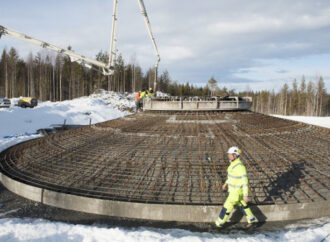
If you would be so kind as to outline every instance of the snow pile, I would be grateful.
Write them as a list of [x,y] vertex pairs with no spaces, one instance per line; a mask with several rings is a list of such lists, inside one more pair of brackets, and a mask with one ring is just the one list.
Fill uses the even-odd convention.
[[229,234],[205,233],[193,232],[181,229],[161,229],[141,227],[139,228],[131,228],[111,227],[99,226],[75,225],[36,219],[0,219],[0,241],[36,241],[40,242],[57,241],[141,241],[185,241],[189,242],[194,241],[281,241],[296,241],[303,237],[305,242],[314,241],[320,241],[326,237],[325,241],[329,241],[330,237],[326,238],[330,230],[330,226],[329,219],[320,219],[309,222],[309,227],[305,229],[292,227],[277,231],[266,231],[253,234],[247,234],[242,231],[233,231]]
[[[12,106],[7,109],[0,109],[0,139],[12,138],[22,136],[27,136],[35,134],[38,129],[43,128],[47,128],[54,124],[63,124],[64,121],[68,124],[88,125],[90,122],[95,123],[122,117],[130,113],[122,110],[132,109],[134,105],[134,100],[129,95],[119,94],[112,92],[103,91],[101,94],[93,94],[87,97],[83,97],[71,100],[59,102],[40,102],[37,107],[32,109],[28,108],[24,109],[16,106]],[[17,103],[17,99],[11,99],[12,103]]]
[[132,110],[132,109],[135,104],[135,97],[136,93],[125,93],[123,94],[110,91],[106,91],[102,89],[98,90],[94,93],[95,94],[90,95],[90,98],[102,100],[105,104],[110,106],[114,108],[114,109],[118,109],[122,111]]
[[32,109],[28,108],[24,109],[16,106],[19,98],[15,98],[11,99],[12,107],[0,109],[0,151],[18,143],[31,139],[41,137],[41,135],[36,134],[36,130],[44,128],[49,128],[54,124],[58,125],[66,122],[66,124],[87,125],[91,122],[93,123],[101,122],[125,116],[131,113],[127,110],[131,110],[134,106],[134,94],[121,94],[102,90],[89,96],[61,102],[39,102],[37,107]]
[[158,97],[170,97],[170,95],[169,94],[158,91],[156,93],[157,98]]
[[322,117],[304,116],[293,116],[275,115],[270,115],[272,116],[285,119],[297,121],[301,122],[318,126],[325,127],[330,129],[330,117]]

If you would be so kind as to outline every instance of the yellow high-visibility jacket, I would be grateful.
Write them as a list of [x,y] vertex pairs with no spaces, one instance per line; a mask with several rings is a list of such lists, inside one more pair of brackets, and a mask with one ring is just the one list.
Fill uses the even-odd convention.
[[230,165],[227,170],[228,176],[228,177],[225,183],[227,183],[228,187],[229,193],[238,193],[243,195],[244,196],[248,196],[248,179],[246,169],[245,167],[239,158],[235,159],[237,160],[231,161]]
[[146,96],[146,92],[144,91],[145,92],[141,92],[140,97],[141,98],[145,98]]
[[155,96],[155,93],[153,92],[151,93],[150,91],[148,94],[148,98],[149,96],[150,98]]

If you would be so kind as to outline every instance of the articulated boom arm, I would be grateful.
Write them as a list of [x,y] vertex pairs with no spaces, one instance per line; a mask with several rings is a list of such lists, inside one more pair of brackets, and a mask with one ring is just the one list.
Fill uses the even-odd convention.
[[[116,51],[116,35],[117,15],[117,10],[118,0],[114,0],[113,5],[112,25],[111,34],[110,46],[109,63],[108,67],[110,70],[114,70]],[[145,6],[143,0],[138,0],[139,5],[146,24],[149,35],[152,41],[156,56],[155,71],[154,90],[156,90],[157,76],[158,66],[160,61],[160,57],[156,43],[152,32],[150,23]]]
[[[37,45],[47,49],[52,50],[64,54],[68,56],[72,62],[76,62],[85,66],[89,68],[93,68],[93,66],[99,67],[104,75],[114,75],[114,70],[116,55],[116,41],[117,14],[117,10],[118,0],[114,0],[112,24],[110,46],[109,61],[107,65],[105,63],[77,54],[72,51],[61,48],[54,45],[34,38],[10,29],[4,27],[0,25],[0,38],[5,35]],[[157,46],[152,32],[150,23],[143,0],[138,0],[139,5],[147,27],[149,35],[152,41],[156,56],[154,90],[156,90],[157,77],[158,65],[160,61],[160,58]]]
[[112,75],[114,70],[110,70],[108,66],[105,63],[91,59],[75,53],[72,51],[61,48],[54,45],[34,38],[10,29],[0,26],[0,39],[2,35],[7,35],[14,38],[25,41],[26,42],[37,45],[50,50],[55,51],[59,53],[64,54],[68,56],[72,62],[76,62],[85,66],[92,69],[92,65],[99,67],[102,71],[101,72],[105,75]]
[[160,61],[160,57],[157,46],[155,40],[155,39],[152,32],[150,23],[146,10],[143,0],[138,0],[139,4],[142,14],[144,17],[145,22],[147,26],[148,32],[153,44],[156,56],[155,71],[154,88],[155,92],[156,91],[157,77],[158,73],[158,65]]
[[117,18],[117,8],[118,0],[114,0],[113,7],[112,23],[111,34],[110,46],[109,59],[108,65],[109,69],[114,70],[116,55],[116,36]]
[[144,17],[145,22],[147,26],[148,32],[153,44],[155,52],[157,58],[156,62],[155,67],[158,68],[158,65],[160,61],[160,57],[157,46],[155,40],[155,39],[151,30],[151,26],[150,23],[146,10],[143,0],[138,0],[139,4],[142,14]]

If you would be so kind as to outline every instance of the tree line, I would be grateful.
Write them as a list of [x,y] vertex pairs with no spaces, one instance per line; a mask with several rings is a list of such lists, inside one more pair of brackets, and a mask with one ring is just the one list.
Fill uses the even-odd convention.
[[249,92],[241,93],[253,98],[252,110],[263,113],[270,114],[293,115],[316,116],[330,116],[330,97],[325,88],[325,84],[322,76],[316,81],[309,81],[307,84],[305,78],[303,75],[299,85],[297,79],[293,80],[291,89],[286,82],[279,92],[269,91]]
[[205,87],[195,87],[189,83],[183,84],[171,83],[163,87],[163,90],[168,93],[175,96],[209,96],[207,97],[218,96],[222,97],[229,96],[238,96],[242,97],[247,96],[252,97],[253,102],[250,110],[267,114],[294,115],[317,116],[330,116],[330,97],[325,88],[325,84],[322,76],[316,81],[310,81],[307,83],[303,75],[299,85],[297,80],[293,80],[291,89],[287,83],[284,84],[280,91],[276,92],[274,90],[270,91],[265,90],[263,91],[251,91],[237,92],[233,89],[227,89],[226,87],[220,88],[218,86],[218,82],[212,76]]
[[[80,64],[70,61],[69,57],[44,50],[34,55],[30,53],[26,60],[21,59],[15,47],[9,50],[3,49],[0,60],[0,96],[10,97],[29,96],[35,97],[40,100],[61,101],[89,95],[98,89],[103,89],[118,92],[134,92],[152,87],[155,77],[155,72],[153,68],[150,68],[144,73],[141,67],[132,59],[130,63],[126,63],[120,54],[116,60],[114,74],[111,76],[105,76],[96,70],[85,68]],[[201,87],[195,86],[188,83],[181,84],[171,80],[169,73],[166,70],[158,76],[157,83],[157,90],[176,96],[199,96],[203,97],[218,96],[231,96],[235,95],[244,96],[251,96],[253,99],[252,110],[258,112],[269,114],[298,115],[319,116],[329,115],[330,103],[329,95],[326,90],[323,78],[321,77],[315,82],[309,81],[308,84],[303,76],[298,87],[298,80],[294,80],[291,89],[286,83],[279,92],[271,91],[252,91],[238,92],[225,88],[219,88],[217,80],[212,77],[205,86]],[[95,58],[107,64],[108,58],[107,52],[100,51]],[[73,50],[69,45],[68,49]]]
[[[153,87],[155,73],[152,67],[144,73],[139,65],[134,63],[125,64],[121,55],[118,56],[115,66],[114,75],[110,76],[105,76],[95,68],[89,69],[75,62],[71,62],[68,56],[51,52],[44,50],[34,55],[30,53],[25,61],[20,56],[15,48],[10,48],[10,50],[3,49],[0,59],[0,96],[4,96],[9,98],[21,96],[33,96],[43,101],[48,100],[55,101],[59,101],[71,99],[93,93],[96,89],[105,89],[110,91],[123,92],[134,92],[151,87]],[[96,56],[97,60],[107,63],[108,59],[108,53],[100,51]],[[70,46],[68,50],[72,50]]]

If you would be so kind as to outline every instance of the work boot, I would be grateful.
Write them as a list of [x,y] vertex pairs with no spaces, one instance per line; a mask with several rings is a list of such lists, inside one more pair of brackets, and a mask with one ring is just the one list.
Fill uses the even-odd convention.
[[222,223],[219,217],[218,217],[215,222],[216,227],[221,228],[223,227],[224,223]]
[[244,227],[247,229],[251,228],[257,225],[257,221],[258,222],[254,216],[253,218],[248,220],[248,224]]

